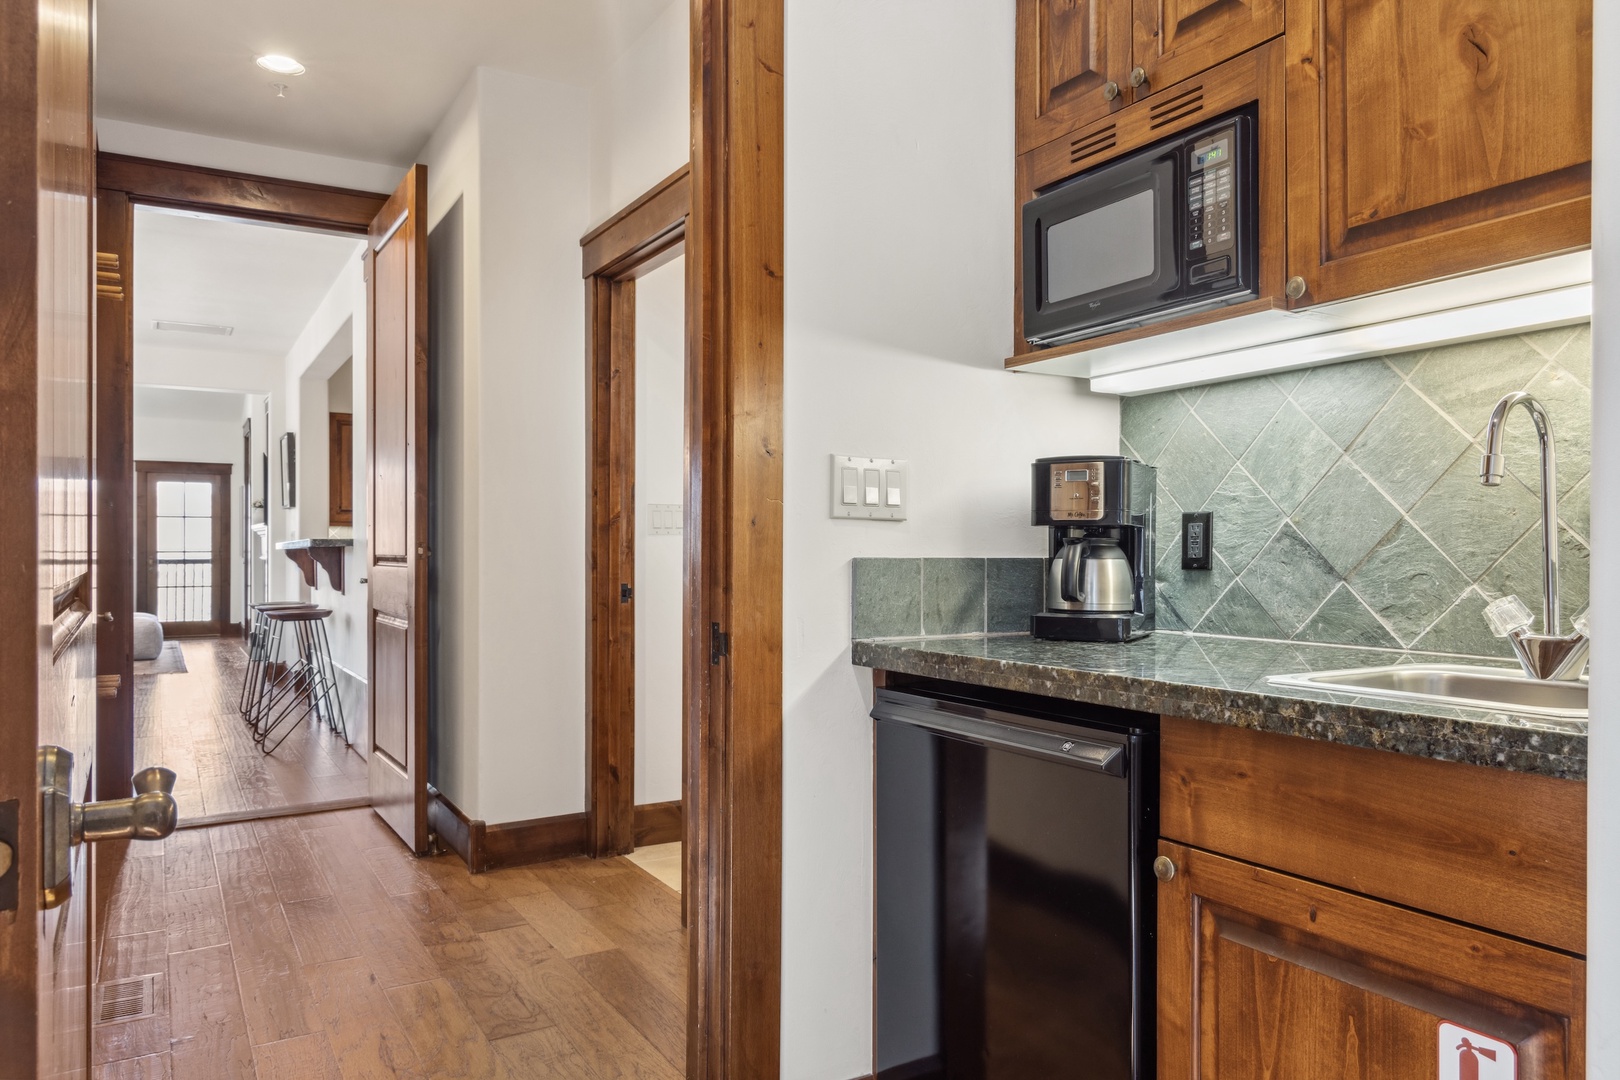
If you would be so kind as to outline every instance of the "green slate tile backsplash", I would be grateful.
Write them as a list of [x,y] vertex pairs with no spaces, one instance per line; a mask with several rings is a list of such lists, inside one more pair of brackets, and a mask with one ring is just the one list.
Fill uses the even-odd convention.
[[[1539,461],[1533,427],[1521,409],[1509,418],[1506,452],[1510,475],[1494,490],[1477,482],[1481,441],[1491,406],[1508,391],[1531,390],[1552,414],[1557,447],[1564,629],[1588,604],[1591,330],[1585,324],[1122,400],[1121,451],[1159,467],[1159,627],[1361,646],[1404,647],[1479,656],[1511,656],[1511,649],[1491,635],[1481,613],[1489,600],[1513,591],[1534,611],[1540,611]],[[1182,511],[1214,511],[1215,569],[1205,572],[1181,571],[1177,531]]]

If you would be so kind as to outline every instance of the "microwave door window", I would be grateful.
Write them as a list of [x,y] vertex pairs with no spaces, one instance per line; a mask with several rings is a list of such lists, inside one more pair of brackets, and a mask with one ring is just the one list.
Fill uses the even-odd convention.
[[1045,231],[1045,302],[1049,305],[1102,292],[1132,282],[1153,278],[1157,270],[1156,259],[1159,247],[1156,234],[1157,196],[1150,187],[1049,226]]

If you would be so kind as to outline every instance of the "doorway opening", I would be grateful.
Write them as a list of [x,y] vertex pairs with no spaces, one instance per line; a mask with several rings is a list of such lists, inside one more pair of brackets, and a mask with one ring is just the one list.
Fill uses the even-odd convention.
[[[129,298],[127,351],[110,349],[109,364],[128,363],[127,401],[101,404],[128,408],[134,494],[131,516],[104,518],[104,542],[129,550],[136,570],[130,646],[131,771],[158,764],[174,770],[182,828],[367,803],[368,765],[364,752],[367,672],[364,570],[345,573],[359,543],[352,505],[365,450],[355,451],[354,420],[358,310],[364,301],[363,240],[343,233],[143,201],[138,193],[103,199],[103,211],[128,217],[122,284]],[[267,619],[265,605],[300,605],[322,614],[313,622]],[[308,544],[328,544],[317,563]]]

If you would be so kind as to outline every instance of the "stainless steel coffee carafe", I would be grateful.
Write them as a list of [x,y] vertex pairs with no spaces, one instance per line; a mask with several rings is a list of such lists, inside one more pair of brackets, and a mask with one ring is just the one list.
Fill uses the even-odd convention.
[[1117,541],[1099,537],[1082,537],[1064,542],[1057,556],[1050,561],[1046,593],[1048,610],[1107,613],[1129,613],[1135,608],[1135,584],[1132,566]]

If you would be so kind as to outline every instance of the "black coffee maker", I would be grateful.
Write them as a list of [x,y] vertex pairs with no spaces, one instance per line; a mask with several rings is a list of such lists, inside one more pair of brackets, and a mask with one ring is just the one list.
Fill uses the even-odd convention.
[[1142,637],[1156,628],[1154,591],[1156,472],[1153,467],[1119,456],[1075,456],[1040,459],[1033,464],[1032,524],[1049,528],[1044,610],[1032,616],[1031,632],[1037,638],[1074,641],[1123,642]]

